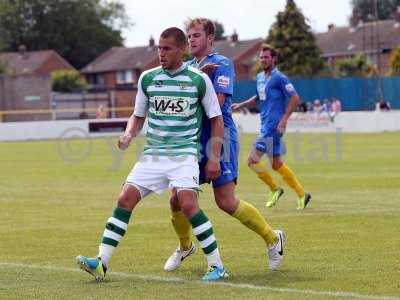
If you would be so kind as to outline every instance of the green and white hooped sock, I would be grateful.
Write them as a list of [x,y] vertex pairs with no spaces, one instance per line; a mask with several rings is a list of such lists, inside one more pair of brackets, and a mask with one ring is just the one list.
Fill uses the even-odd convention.
[[127,230],[129,221],[132,213],[122,208],[118,207],[114,209],[112,216],[108,220],[106,224],[101,243],[99,247],[99,255],[98,255],[101,259],[103,264],[107,267],[110,259],[115,249],[125,234]]
[[213,228],[211,223],[203,211],[199,210],[200,211],[189,220],[191,224],[193,229],[193,233],[198,240],[201,247],[207,258],[208,266],[215,266],[221,268],[223,267],[216,241],[213,231]]

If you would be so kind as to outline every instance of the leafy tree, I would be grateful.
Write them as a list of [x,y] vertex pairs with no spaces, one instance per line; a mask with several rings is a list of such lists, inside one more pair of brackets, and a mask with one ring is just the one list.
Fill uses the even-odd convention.
[[79,72],[72,70],[60,70],[52,73],[52,90],[58,92],[64,92],[66,93],[82,91],[88,88],[88,85],[85,79]]
[[324,62],[321,56],[321,52],[316,43],[316,40],[309,25],[307,24],[304,16],[293,0],[287,0],[286,6],[284,11],[278,13],[276,22],[272,26],[269,32],[266,42],[270,44],[277,49],[279,54],[278,61],[278,65],[281,70],[291,76],[316,76],[324,67]]
[[0,0],[0,44],[1,50],[16,51],[21,44],[25,45],[29,51],[36,50],[53,49],[66,59],[77,68],[83,67],[112,46],[121,46],[123,41],[121,34],[121,28],[132,25],[125,13],[124,7],[119,1],[90,0]]
[[390,61],[390,75],[395,76],[400,76],[400,47],[394,50],[393,50]]
[[370,76],[377,75],[377,69],[375,65],[373,65],[371,61],[363,54],[360,54],[353,57],[341,59],[336,62],[336,72],[337,76],[342,77],[354,77],[352,76],[361,77],[366,77]]
[[393,18],[393,14],[397,12],[397,7],[400,6],[400,0],[351,0],[351,4],[353,8],[352,13],[351,24],[352,22],[354,26],[360,19],[364,22],[369,22],[377,19],[380,20],[384,20]]
[[225,32],[223,24],[219,22],[216,20],[214,20],[215,28],[215,39],[216,41],[220,40],[224,40],[227,38],[224,36],[224,32]]
[[5,75],[7,72],[7,62],[5,61],[0,59],[0,75]]

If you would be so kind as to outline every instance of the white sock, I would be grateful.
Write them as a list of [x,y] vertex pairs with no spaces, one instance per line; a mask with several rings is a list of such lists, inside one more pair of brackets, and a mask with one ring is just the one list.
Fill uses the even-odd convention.
[[110,245],[104,244],[100,244],[99,248],[99,252],[98,256],[100,257],[102,262],[104,266],[108,268],[109,261],[113,253],[116,248]]
[[220,254],[218,249],[217,247],[214,251],[207,255],[206,255],[209,267],[214,266],[218,267],[219,268],[223,268],[222,259],[221,261]]

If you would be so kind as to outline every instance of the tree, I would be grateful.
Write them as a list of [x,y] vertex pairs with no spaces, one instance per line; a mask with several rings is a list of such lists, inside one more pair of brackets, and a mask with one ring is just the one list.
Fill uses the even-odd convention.
[[400,76],[400,47],[394,50],[393,50],[390,61],[390,75],[393,76]]
[[215,28],[215,39],[216,41],[220,40],[224,40],[227,38],[224,36],[224,32],[225,32],[223,24],[219,22],[216,20],[214,20]]
[[76,68],[81,68],[112,46],[121,46],[123,41],[120,28],[132,25],[125,14],[124,7],[121,3],[102,0],[24,0],[0,0],[0,44],[4,48],[0,50],[16,51],[20,45],[25,45],[29,51],[48,49],[53,49],[66,59]]
[[5,75],[7,72],[7,62],[1,59],[0,60],[0,76],[3,75]]
[[352,76],[361,77],[366,77],[376,75],[378,74],[376,66],[372,64],[370,60],[363,54],[360,54],[353,57],[341,59],[336,62],[336,72],[337,76],[342,77],[354,77]]
[[70,93],[73,92],[79,92],[87,89],[88,85],[85,79],[79,72],[72,70],[58,70],[60,71],[53,72],[51,77],[52,81],[52,90],[58,92]]
[[352,25],[356,25],[360,19],[364,22],[370,22],[376,20],[384,20],[393,18],[393,14],[397,12],[397,7],[400,6],[400,0],[351,0],[351,4],[353,8],[352,13],[352,17],[351,21]]
[[284,11],[278,13],[276,22],[272,26],[267,37],[266,42],[270,44],[277,49],[279,54],[278,61],[278,65],[281,70],[291,76],[316,76],[324,67],[324,62],[321,56],[321,51],[316,44],[316,40],[309,25],[307,24],[304,16],[298,8],[293,0],[287,0],[286,6]]

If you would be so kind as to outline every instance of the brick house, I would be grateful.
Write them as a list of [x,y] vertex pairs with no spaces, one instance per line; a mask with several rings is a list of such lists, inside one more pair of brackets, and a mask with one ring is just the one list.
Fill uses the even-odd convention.
[[[5,68],[4,74],[0,76],[0,111],[50,109],[51,107],[51,73],[58,70],[65,69],[75,70],[71,65],[53,50],[35,51],[26,51],[22,46],[20,52],[12,52],[0,53],[0,62]],[[8,114],[3,116],[3,121],[15,121],[38,120],[49,119],[49,114],[30,114],[18,115]]]
[[[155,67],[159,64],[157,50],[154,40],[151,38],[147,46],[135,47],[130,48],[122,47],[114,47],[108,50],[82,69],[81,72],[86,78],[91,87],[91,91],[107,91],[112,93],[112,106],[117,107],[132,107],[133,102],[137,92],[137,82],[141,72],[147,69]],[[118,112],[116,116],[121,117],[127,117],[132,113],[126,110],[122,112]]]
[[238,35],[235,31],[229,39],[225,40],[216,41],[214,47],[215,51],[229,58],[233,61],[235,67],[236,77],[236,81],[249,80],[253,79],[252,69],[254,65],[257,61],[260,47],[263,41],[261,38],[256,39],[244,40],[238,40]]
[[[133,102],[137,92],[137,81],[142,71],[159,65],[157,49],[154,39],[150,38],[148,46],[132,47],[133,48],[120,47],[115,47],[110,49],[101,55],[88,65],[81,70],[91,86],[91,91],[110,91],[113,95],[113,107],[132,107]],[[236,80],[242,80],[251,79],[251,69],[257,57],[258,51],[262,40],[258,39],[239,41],[236,33],[228,40],[217,41],[215,44],[215,50],[219,53],[225,55],[233,60],[237,74]],[[129,111],[116,113],[118,117],[126,117],[130,115]]]
[[366,54],[377,67],[379,72],[383,75],[387,73],[390,67],[390,57],[393,50],[400,45],[400,19],[398,15],[396,19],[364,23],[360,21],[357,25],[345,27],[337,27],[332,24],[328,26],[328,32],[316,33],[317,44],[323,52],[323,56],[332,68],[338,59],[347,58],[359,54]]

